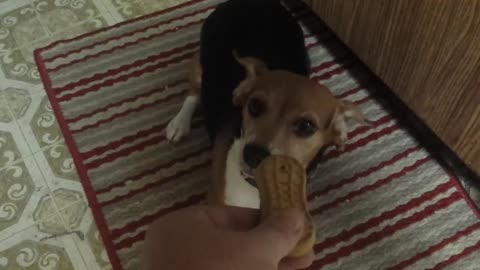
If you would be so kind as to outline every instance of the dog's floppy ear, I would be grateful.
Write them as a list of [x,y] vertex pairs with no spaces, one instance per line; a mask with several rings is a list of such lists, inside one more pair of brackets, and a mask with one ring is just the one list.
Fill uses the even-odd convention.
[[234,58],[244,67],[246,72],[246,76],[244,80],[240,82],[238,86],[234,89],[233,94],[233,104],[236,106],[243,106],[247,99],[253,89],[253,86],[257,77],[268,70],[265,64],[261,60],[251,57],[242,57],[244,58],[239,57],[237,53],[234,50],[233,54]]
[[333,132],[333,139],[335,144],[343,151],[344,145],[348,138],[348,121],[353,120],[358,123],[364,125],[370,125],[365,119],[363,114],[353,103],[346,101],[339,101],[335,111],[334,115],[330,124]]

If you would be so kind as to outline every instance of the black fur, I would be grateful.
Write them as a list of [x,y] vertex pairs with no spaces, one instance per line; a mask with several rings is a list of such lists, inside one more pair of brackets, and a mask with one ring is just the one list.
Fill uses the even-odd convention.
[[221,4],[206,20],[201,31],[200,60],[203,72],[202,79],[202,90],[201,100],[205,114],[207,130],[212,141],[223,125],[234,123],[236,132],[240,129],[241,118],[240,109],[233,106],[232,99],[232,93],[234,89],[245,76],[245,71],[233,56],[234,49],[241,57],[250,56],[263,60],[271,70],[280,69],[307,76],[309,72],[309,63],[302,30],[297,22],[281,4],[279,0],[231,0]]

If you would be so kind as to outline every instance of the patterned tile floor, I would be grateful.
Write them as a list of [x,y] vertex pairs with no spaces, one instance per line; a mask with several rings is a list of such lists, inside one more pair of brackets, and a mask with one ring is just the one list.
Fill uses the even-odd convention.
[[71,37],[174,5],[185,0],[0,0],[0,269],[107,269],[111,268],[72,161],[43,88],[32,54],[33,50],[60,39]]
[[[109,263],[68,150],[65,144],[33,61],[32,52],[35,48],[44,46],[56,40],[71,37],[174,5],[185,0],[0,0],[0,269],[110,269]],[[476,189],[468,187],[471,196],[480,202],[480,194]]]

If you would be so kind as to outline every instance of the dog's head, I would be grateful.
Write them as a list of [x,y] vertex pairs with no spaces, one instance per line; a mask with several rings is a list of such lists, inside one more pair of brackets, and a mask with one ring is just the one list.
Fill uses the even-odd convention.
[[332,143],[342,147],[347,138],[348,120],[352,119],[364,123],[363,115],[353,104],[336,99],[327,88],[302,76],[287,71],[271,71],[259,60],[252,58],[240,58],[236,56],[237,60],[246,70],[246,77],[233,92],[233,103],[242,109],[242,120],[243,162],[242,168],[248,175],[266,157],[271,154],[285,155],[297,160],[306,168],[322,147]]

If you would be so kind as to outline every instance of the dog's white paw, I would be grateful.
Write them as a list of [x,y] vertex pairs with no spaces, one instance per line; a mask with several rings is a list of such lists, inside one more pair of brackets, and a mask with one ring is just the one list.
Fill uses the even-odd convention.
[[177,114],[169,123],[167,126],[166,131],[166,138],[171,142],[178,142],[179,140],[190,132],[191,118],[187,116],[181,114]]

